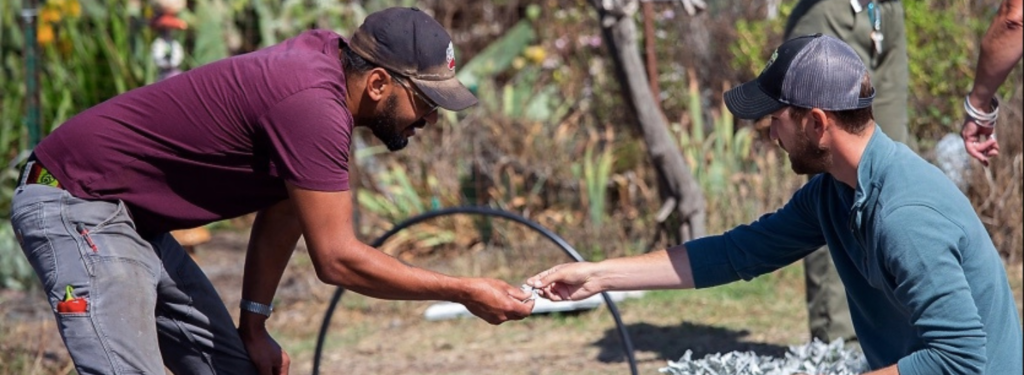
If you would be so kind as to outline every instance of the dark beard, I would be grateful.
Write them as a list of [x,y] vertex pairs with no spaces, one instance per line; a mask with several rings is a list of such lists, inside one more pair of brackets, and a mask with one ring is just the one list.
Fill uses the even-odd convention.
[[406,147],[409,139],[402,134],[403,129],[399,129],[398,121],[396,115],[398,104],[397,97],[392,96],[385,99],[383,111],[369,118],[368,123],[373,135],[380,139],[390,151],[397,151]]
[[801,132],[798,139],[793,146],[791,150],[787,150],[792,169],[795,173],[805,175],[813,175],[826,172],[832,161],[832,155],[829,148],[821,148],[814,145],[810,138]]

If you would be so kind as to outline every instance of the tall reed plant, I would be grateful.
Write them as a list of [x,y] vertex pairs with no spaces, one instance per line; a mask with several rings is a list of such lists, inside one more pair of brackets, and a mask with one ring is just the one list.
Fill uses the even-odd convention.
[[582,175],[586,193],[585,200],[589,215],[590,222],[595,229],[600,229],[606,216],[607,198],[608,187],[612,171],[612,166],[615,160],[611,148],[607,148],[595,155],[594,150],[596,146],[592,144],[586,148],[582,162]]
[[[675,127],[684,158],[691,168],[708,201],[708,212],[717,213],[708,217],[708,229],[724,228],[750,220],[756,215],[759,207],[755,200],[743,199],[749,196],[751,189],[742,182],[758,172],[756,161],[752,154],[755,135],[751,126],[736,127],[733,117],[724,104],[716,111],[712,111],[710,116],[706,116],[704,107],[699,99],[699,85],[692,78],[689,84],[687,105],[688,117],[691,121],[685,129],[679,123]],[[710,133],[706,131],[703,120],[707,117],[711,119]]]

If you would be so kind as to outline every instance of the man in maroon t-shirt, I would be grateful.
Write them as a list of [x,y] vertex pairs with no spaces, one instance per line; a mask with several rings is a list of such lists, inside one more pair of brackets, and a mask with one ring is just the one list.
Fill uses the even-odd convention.
[[[456,62],[450,36],[433,18],[414,8],[392,8],[370,15],[349,41],[330,31],[312,30],[268,48],[212,63],[108,100],[73,117],[41,142],[27,166],[13,201],[12,222],[23,249],[43,283],[68,350],[80,374],[162,373],[165,365],[176,373],[286,373],[290,359],[264,329],[275,291],[299,237],[303,236],[320,280],[377,298],[456,301],[492,325],[526,317],[532,308],[528,293],[496,279],[453,277],[409,266],[360,242],[353,233],[348,166],[352,127],[366,126],[393,151],[403,148],[416,129],[437,122],[437,107],[458,111],[476,104],[476,99],[455,77]],[[167,232],[237,216],[257,211],[245,262],[240,321],[237,330],[211,283]]]

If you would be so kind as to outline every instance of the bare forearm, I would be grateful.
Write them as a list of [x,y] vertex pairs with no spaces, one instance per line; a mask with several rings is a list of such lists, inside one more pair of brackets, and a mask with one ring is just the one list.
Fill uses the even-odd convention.
[[532,303],[522,303],[530,294],[498,279],[478,278],[457,278],[410,266],[361,242],[354,233],[352,219],[352,194],[348,191],[314,191],[287,184],[289,194],[295,202],[311,259],[319,279],[328,284],[338,285],[359,293],[377,298],[415,300],[444,300],[462,303],[475,315],[492,324],[499,324],[510,319],[521,319],[529,314]]
[[242,297],[248,300],[266,304],[271,302],[296,245],[298,237],[291,241],[284,241],[277,243],[268,243],[268,241],[261,241],[253,234],[247,253],[244,269]]
[[1017,62],[1021,59],[1024,48],[1021,42],[1024,37],[1022,21],[1022,0],[1004,0],[997,14],[982,41],[981,50],[976,68],[974,84],[970,99],[973,106],[986,112],[991,110],[990,103],[998,88],[1004,81]]
[[654,289],[689,289],[695,287],[687,251],[683,245],[671,248],[633,257],[610,259],[597,263],[594,275],[602,290],[631,290]]
[[401,300],[437,300],[460,301],[467,297],[462,279],[411,266],[358,241],[351,241],[345,244],[335,245],[351,247],[347,250],[329,251],[340,256],[326,257],[316,264],[321,264],[318,274],[323,282],[341,286],[361,294],[377,298]]
[[[242,292],[242,298],[252,301],[265,304],[271,304],[281,279],[301,234],[301,228],[290,202],[286,201],[257,214],[250,237],[244,268]],[[251,314],[242,314],[242,322],[255,318],[259,318],[261,324],[264,318],[256,317]]]

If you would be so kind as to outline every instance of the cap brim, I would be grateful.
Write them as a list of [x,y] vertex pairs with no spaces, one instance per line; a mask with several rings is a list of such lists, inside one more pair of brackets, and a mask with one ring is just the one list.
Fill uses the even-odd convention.
[[440,81],[434,81],[411,78],[418,89],[435,103],[441,107],[451,111],[460,111],[477,104],[478,100],[457,78],[453,77],[449,79]]
[[758,85],[756,80],[743,84],[728,91],[724,95],[725,104],[730,111],[736,117],[743,119],[757,120],[787,106],[764,93]]

